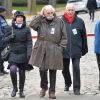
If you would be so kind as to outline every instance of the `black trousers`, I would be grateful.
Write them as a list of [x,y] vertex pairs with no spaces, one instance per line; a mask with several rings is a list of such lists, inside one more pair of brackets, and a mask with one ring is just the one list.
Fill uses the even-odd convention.
[[92,9],[90,11],[89,9],[90,20],[94,21],[94,15],[95,11],[96,10]]
[[100,83],[100,54],[96,54],[97,61],[99,72],[99,85]]
[[1,47],[0,50],[0,72],[3,72],[4,70],[4,62],[1,58],[1,53],[3,49]]
[[[46,70],[40,69],[40,79],[41,77],[40,87],[46,90],[48,89],[48,81],[47,72],[48,70]],[[49,70],[49,77],[50,82],[49,93],[51,91],[55,92],[56,78],[56,70]]]
[[[80,90],[80,64],[79,66],[80,62],[80,58],[72,58],[73,72],[73,89],[75,90],[77,90],[75,89]],[[65,82],[65,86],[66,84],[69,88],[70,87],[72,83],[71,78],[69,67],[70,63],[70,59],[68,58],[69,59],[65,58],[63,60],[64,67],[62,73],[64,77]]]

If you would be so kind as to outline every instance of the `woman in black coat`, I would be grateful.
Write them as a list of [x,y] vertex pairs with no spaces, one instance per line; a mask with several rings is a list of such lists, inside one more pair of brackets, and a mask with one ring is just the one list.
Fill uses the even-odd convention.
[[[25,72],[26,66],[30,57],[32,49],[32,41],[30,29],[27,26],[26,28],[26,23],[25,19],[26,19],[23,12],[18,11],[15,13],[15,17],[12,22],[12,27],[8,29],[7,34],[6,34],[4,39],[6,43],[7,42],[8,43],[11,51],[10,52],[9,58],[8,60],[10,69],[10,73],[13,87],[13,92],[12,90],[11,96],[14,97],[16,96],[16,92],[18,91],[17,86],[17,68],[19,68],[19,87],[20,91],[19,92],[19,96],[23,98],[24,97],[25,97],[24,93],[23,92],[25,80]],[[13,35],[12,33],[13,31]]]
[[97,10],[97,5],[96,0],[88,0],[87,3],[87,7],[89,11],[90,19],[90,20],[94,21],[94,15],[96,8]]

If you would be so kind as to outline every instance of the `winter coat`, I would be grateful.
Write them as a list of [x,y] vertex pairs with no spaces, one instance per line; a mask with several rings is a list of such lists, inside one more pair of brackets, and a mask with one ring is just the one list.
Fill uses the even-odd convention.
[[80,18],[76,16],[73,22],[70,24],[64,16],[62,16],[62,20],[65,22],[67,32],[68,40],[67,47],[64,52],[64,58],[80,58],[82,54],[83,55],[84,55],[88,52],[87,41],[86,31],[84,21]]
[[[15,24],[11,25],[13,26],[9,28],[8,27],[7,34],[5,36],[4,40],[7,44],[8,42],[8,44],[10,48],[10,53],[8,61],[10,63],[16,63],[20,64],[24,63],[28,63],[29,58],[31,54],[32,48],[32,41],[30,29],[28,27],[27,28],[25,23],[24,23],[21,28],[18,28]],[[12,35],[12,28],[13,28],[13,34],[15,35]]]
[[6,33],[7,32],[5,32],[8,27],[8,25],[5,19],[1,14],[0,16],[0,50],[4,49],[4,48],[6,45],[3,40],[4,36]]
[[100,54],[100,20],[96,23],[95,28],[95,39],[94,43],[95,47],[95,52],[96,54]]
[[42,64],[44,57],[45,55],[45,61],[46,59],[45,64],[46,68],[45,69],[59,70],[63,69],[63,56],[62,51],[63,53],[63,48],[67,48],[66,47],[67,40],[66,29],[63,21],[55,16],[52,22],[50,23],[47,22],[46,19],[41,16],[36,17],[30,24],[30,27],[34,29],[34,30],[38,32],[38,35],[37,40],[34,46],[30,60],[30,62],[29,63],[40,68]]
[[90,10],[96,10],[97,8],[97,4],[96,0],[88,0],[87,3],[87,8]]

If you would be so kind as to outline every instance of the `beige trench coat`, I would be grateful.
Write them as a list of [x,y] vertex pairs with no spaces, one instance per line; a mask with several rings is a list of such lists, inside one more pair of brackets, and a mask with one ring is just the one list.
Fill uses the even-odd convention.
[[49,23],[41,16],[36,17],[34,20],[31,21],[30,26],[32,28],[36,31],[38,32],[38,37],[36,42],[32,51],[31,57],[29,63],[40,68],[43,61],[45,55],[45,64],[46,68],[44,69],[58,70],[62,70],[63,68],[63,48],[66,48],[67,44],[67,34],[66,29],[64,23],[61,19],[56,17],[55,15],[55,17],[51,23]]

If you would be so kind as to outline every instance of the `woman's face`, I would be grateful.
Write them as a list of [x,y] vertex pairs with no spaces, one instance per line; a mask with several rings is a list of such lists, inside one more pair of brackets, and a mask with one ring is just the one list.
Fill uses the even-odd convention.
[[19,24],[23,24],[23,16],[17,16],[16,19],[16,23]]

